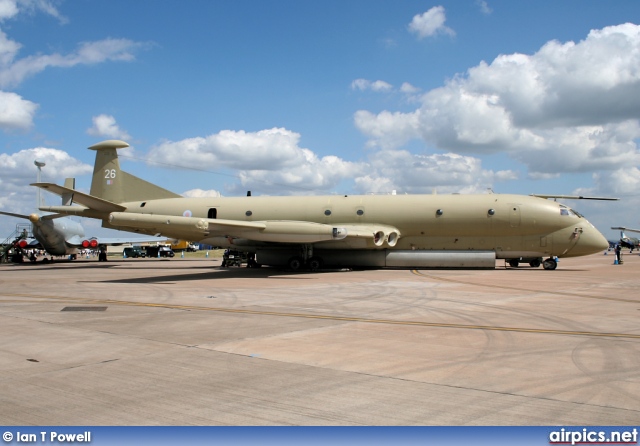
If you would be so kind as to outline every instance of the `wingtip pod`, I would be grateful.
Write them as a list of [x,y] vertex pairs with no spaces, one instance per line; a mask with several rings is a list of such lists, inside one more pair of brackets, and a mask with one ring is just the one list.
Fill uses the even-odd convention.
[[125,148],[131,146],[126,142],[119,140],[106,140],[91,146],[87,149],[92,150],[114,149]]

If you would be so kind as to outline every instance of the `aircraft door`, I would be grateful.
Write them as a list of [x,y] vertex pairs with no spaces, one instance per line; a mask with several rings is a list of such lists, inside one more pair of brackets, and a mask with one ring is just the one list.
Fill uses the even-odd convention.
[[217,208],[210,208],[208,212],[207,218],[212,219],[216,219],[217,217]]

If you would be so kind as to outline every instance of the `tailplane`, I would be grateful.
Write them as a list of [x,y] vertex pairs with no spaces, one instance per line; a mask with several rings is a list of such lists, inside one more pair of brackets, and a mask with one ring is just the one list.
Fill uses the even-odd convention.
[[181,196],[121,170],[116,149],[129,147],[128,143],[118,140],[107,140],[89,147],[90,150],[96,150],[96,155],[90,195],[114,203],[119,203],[167,198],[177,198]]

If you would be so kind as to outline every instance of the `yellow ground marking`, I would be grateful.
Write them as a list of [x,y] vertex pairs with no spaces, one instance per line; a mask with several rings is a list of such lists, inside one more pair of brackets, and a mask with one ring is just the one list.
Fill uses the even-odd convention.
[[259,315],[281,317],[314,319],[347,322],[354,322],[423,327],[465,329],[511,332],[597,337],[607,337],[633,339],[640,339],[640,334],[596,332],[526,328],[444,323],[436,323],[420,321],[393,320],[305,313],[295,313],[216,307],[206,307],[200,306],[142,302],[107,299],[76,298],[67,296],[37,295],[30,294],[0,294],[0,304],[3,296],[13,298],[19,297],[37,299],[44,299],[75,302],[80,301],[85,304],[89,303],[171,309],[194,311],[206,311],[239,314]]
[[636,304],[640,304],[639,300],[599,296],[595,296],[584,294],[566,292],[549,290],[539,290],[517,287],[493,284],[480,284],[468,281],[461,280],[443,277],[426,273],[422,271],[414,270],[410,271],[415,275],[435,280],[454,283],[477,286],[480,287],[485,287],[519,291],[526,291],[532,293],[540,293],[573,297],[606,300],[624,302]]

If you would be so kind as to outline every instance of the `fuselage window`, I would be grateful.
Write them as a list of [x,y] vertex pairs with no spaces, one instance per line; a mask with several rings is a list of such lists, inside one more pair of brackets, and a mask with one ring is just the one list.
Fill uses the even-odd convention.
[[328,209],[324,211],[324,213],[326,216],[330,216],[331,214],[331,210]]
[[217,209],[215,208],[210,208],[208,212],[208,218],[211,219],[216,219],[217,217]]
[[146,203],[147,202],[142,202],[140,205],[141,209],[143,207],[145,207]]

